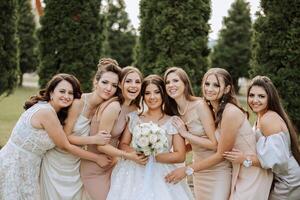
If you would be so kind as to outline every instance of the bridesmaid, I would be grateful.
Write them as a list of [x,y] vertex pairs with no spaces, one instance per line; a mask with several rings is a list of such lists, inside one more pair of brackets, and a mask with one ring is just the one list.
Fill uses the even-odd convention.
[[140,94],[142,78],[142,75],[137,68],[128,66],[122,69],[120,87],[122,92],[122,96],[119,100],[115,98],[107,101],[100,105],[92,119],[91,130],[91,135],[93,135],[100,130],[104,130],[110,133],[112,137],[110,144],[102,146],[92,145],[88,145],[88,150],[99,154],[105,157],[112,157],[114,161],[113,163],[106,167],[100,167],[93,162],[82,160],[81,165],[81,175],[84,186],[90,197],[94,200],[105,200],[110,187],[110,178],[113,167],[116,161],[116,157],[121,157],[138,162],[144,158],[143,156],[139,156],[134,152],[128,153],[117,148],[120,137],[126,126],[127,119],[126,116],[128,113],[138,109],[140,101]]
[[[109,142],[110,138],[109,134],[98,133],[98,134],[92,136],[88,136],[90,131],[90,119],[98,106],[104,101],[115,95],[115,90],[111,90],[110,85],[118,85],[121,69],[116,65],[112,63],[112,59],[101,59],[99,62],[98,69],[95,76],[94,87],[95,88],[93,92],[83,94],[80,99],[75,99],[69,111],[68,117],[64,126],[64,130],[70,142],[77,145],[84,145],[91,144],[104,145]],[[76,199],[83,199],[83,185],[81,180],[79,171],[80,163],[80,157],[71,154],[57,147],[55,147],[47,152],[43,158],[40,177],[41,193],[41,198],[46,200],[57,199],[71,200]],[[110,163],[111,159],[101,157],[102,161],[100,166],[104,167]],[[105,94],[104,90],[108,91]]]
[[[224,161],[223,154],[233,148],[240,148],[250,154],[256,154],[255,147],[256,146],[255,135],[247,118],[247,113],[239,106],[234,93],[234,88],[232,79],[230,75],[226,70],[219,68],[211,68],[205,74],[202,81],[202,91],[205,98],[209,103],[212,112],[214,112],[215,122],[217,129],[215,133],[218,141],[217,151],[212,155],[201,161],[195,162],[189,166],[196,171],[201,171],[218,164],[224,162],[230,166],[229,161]],[[267,171],[250,165],[252,164],[239,165],[233,165],[232,176],[232,180],[230,185],[231,176],[229,176],[226,180],[229,187],[225,189],[228,190],[228,196],[217,197],[217,193],[215,199],[267,199],[268,194],[263,194],[255,191],[263,189],[264,191],[270,189],[270,183],[266,182],[266,180],[270,180]],[[185,176],[184,169],[179,168],[169,175],[172,178],[181,178]],[[230,170],[225,172],[229,175],[232,175]]]
[[229,152],[226,157],[233,162],[240,163],[248,159],[254,166],[261,167],[272,170],[274,174],[274,186],[271,191],[269,199],[274,200],[295,200],[300,198],[300,155],[298,145],[296,132],[288,116],[284,110],[279,98],[278,92],[270,79],[265,76],[256,76],[252,81],[248,89],[247,96],[247,102],[250,107],[257,115],[257,120],[255,124],[255,128],[256,132],[259,137],[257,144],[257,156],[239,152]]
[[[45,89],[40,91],[38,95],[32,97],[26,102],[24,108],[27,110],[22,114],[13,130],[9,140],[5,146],[0,151],[0,199],[41,199],[38,180],[40,169],[41,159],[47,150],[54,148],[56,146],[75,155],[80,156],[85,154],[84,150],[70,144],[61,126],[64,122],[67,116],[67,112],[74,99],[79,99],[81,95],[80,85],[78,81],[74,76],[66,74],[57,74],[49,81]],[[96,161],[99,157],[94,155],[86,158]]]
[[[174,123],[182,137],[184,137],[191,145],[193,154],[193,158],[195,162],[201,161],[214,154],[217,144],[214,133],[215,131],[215,127],[212,113],[204,99],[194,96],[189,77],[183,69],[178,67],[173,67],[166,70],[164,77],[167,93],[170,98],[170,102],[174,104],[172,108],[176,108],[174,113],[178,113],[180,117],[175,117]],[[229,164],[225,162],[215,166],[210,167],[204,170],[194,173],[193,180],[196,199],[226,199],[228,196],[230,184],[230,168]],[[193,169],[188,167],[184,170],[187,176],[193,174]]]

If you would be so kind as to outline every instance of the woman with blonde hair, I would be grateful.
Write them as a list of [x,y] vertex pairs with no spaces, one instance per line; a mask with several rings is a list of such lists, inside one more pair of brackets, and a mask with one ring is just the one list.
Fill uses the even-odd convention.
[[[247,113],[243,108],[239,106],[234,90],[233,82],[230,74],[225,69],[219,68],[210,68],[205,74],[202,81],[202,90],[204,98],[208,101],[212,113],[214,114],[215,124],[217,128],[215,134],[218,141],[217,151],[202,160],[197,161],[188,166],[195,171],[203,171],[214,166],[223,165],[223,176],[224,174],[223,184],[218,185],[218,191],[224,191],[220,197],[218,192],[212,191],[214,196],[210,199],[224,199],[241,200],[239,199],[255,200],[259,199],[261,200],[268,199],[268,192],[270,188],[272,179],[268,171],[252,166],[249,160],[242,164],[233,164],[231,171],[231,163],[223,159],[224,153],[233,149],[233,148],[241,150],[249,154],[255,155],[256,138],[251,126],[247,118]],[[184,169],[179,168],[168,175],[168,180],[185,178]],[[267,191],[261,193],[257,190]]]
[[120,136],[121,136],[126,126],[128,113],[138,109],[140,102],[140,94],[142,78],[142,75],[138,69],[134,67],[129,66],[122,69],[120,75],[120,82],[116,85],[114,87],[119,90],[118,98],[112,98],[102,103],[96,111],[92,119],[91,130],[91,136],[102,130],[107,131],[111,136],[110,144],[102,145],[88,145],[88,150],[98,154],[105,158],[109,158],[113,161],[108,165],[103,167],[99,166],[94,163],[87,160],[82,160],[81,165],[81,176],[83,181],[84,187],[88,193],[89,196],[94,200],[105,200],[110,187],[110,176],[118,157],[123,157],[130,160],[138,161],[144,159],[144,156],[140,156],[135,152],[126,152],[117,148]]
[[[90,144],[103,145],[107,144],[110,140],[111,136],[104,131],[100,131],[96,134],[92,136],[89,136],[91,119],[98,107],[104,102],[116,95],[116,91],[112,90],[111,84],[118,85],[119,79],[121,74],[121,70],[118,65],[114,64],[112,59],[104,58],[99,61],[98,69],[95,75],[94,86],[94,90],[91,92],[82,94],[81,98],[75,99],[69,110],[67,119],[64,126],[64,130],[70,142],[75,145],[82,146]],[[83,191],[83,186],[80,175],[80,157],[71,154],[57,147],[56,147],[46,152],[43,158],[41,169],[40,181],[41,189],[41,198],[45,200],[57,199],[72,200],[85,198],[85,194]],[[85,152],[88,154],[93,154],[100,157],[101,161],[97,163],[102,167],[109,165],[112,161],[110,157],[106,158],[90,152]]]
[[[194,163],[195,162],[201,161],[214,154],[217,144],[216,139],[214,134],[215,128],[212,112],[210,110],[208,105],[204,99],[194,95],[189,78],[185,71],[181,68],[177,67],[170,67],[165,73],[164,78],[166,90],[173,109],[178,116],[174,118],[174,124],[177,128],[181,136],[189,143],[188,147],[192,149]],[[219,165],[210,167],[205,170],[194,173],[193,169],[189,167],[184,168],[185,175],[193,175],[194,191],[196,199],[224,199],[223,195],[227,198],[230,185],[225,182],[229,179],[230,175],[224,172],[230,167],[225,163],[220,163]],[[169,179],[169,181],[177,182],[181,179],[174,178],[174,180]]]

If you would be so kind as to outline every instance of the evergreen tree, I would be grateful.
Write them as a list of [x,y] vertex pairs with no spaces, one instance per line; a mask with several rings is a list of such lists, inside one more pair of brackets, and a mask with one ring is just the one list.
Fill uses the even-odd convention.
[[228,16],[223,18],[223,26],[219,34],[217,45],[215,46],[211,55],[212,67],[220,67],[224,68],[229,71],[233,78],[234,85],[237,93],[239,89],[238,82],[239,77],[248,77],[248,72],[250,68],[251,50],[251,35],[252,37],[250,10],[249,3],[245,2],[245,0],[235,0],[228,12]]
[[0,16],[0,95],[4,94],[9,95],[13,90],[17,83],[17,68],[16,45],[17,45],[15,37],[16,35],[16,6],[14,0],[5,0],[0,2],[0,11],[1,9]]
[[97,68],[97,64],[101,54],[101,25],[100,10],[101,0],[88,0],[68,1],[67,3],[59,0],[45,0],[46,8],[45,6],[44,15],[41,19],[41,29],[38,34],[40,42],[40,49],[41,59],[39,72],[40,80],[40,85],[44,86],[51,76],[61,72],[73,74],[80,80],[82,88],[85,91],[90,90],[92,85],[91,83],[92,77]]
[[208,22],[210,15],[210,0],[192,0],[188,1],[172,0],[140,0],[140,17],[141,21],[140,26],[140,33],[139,42],[136,54],[137,56],[137,66],[141,67],[142,71],[146,74],[156,73],[161,75],[169,66],[180,66],[188,73],[195,89],[198,93],[201,78],[207,67],[207,58],[209,51],[207,46],[209,29],[210,29]]
[[289,0],[283,1],[277,0],[273,1],[269,0],[262,0],[261,3],[262,11],[259,15],[254,26],[255,31],[254,35],[253,56],[251,75],[266,75],[270,77],[277,88],[289,115],[295,123],[298,129],[300,128],[300,49],[300,1]]
[[133,63],[133,51],[136,41],[135,30],[130,24],[129,20],[128,15],[125,10],[125,5],[124,0],[106,0],[107,5],[105,11],[104,9],[105,23],[106,24],[105,31],[106,39],[104,47],[104,54],[109,57],[115,58],[122,67],[130,65]]
[[19,79],[19,84],[21,87],[23,80],[23,73],[34,72],[37,68],[38,63],[37,56],[37,40],[35,36],[35,27],[34,16],[32,12],[31,4],[31,0],[17,0],[17,31],[18,45]]

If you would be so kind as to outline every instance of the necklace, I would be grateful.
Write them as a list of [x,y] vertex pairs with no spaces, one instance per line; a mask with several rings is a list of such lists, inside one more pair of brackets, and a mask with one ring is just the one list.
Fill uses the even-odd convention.
[[180,110],[178,107],[178,112],[181,116],[185,115],[188,109],[189,105],[190,102],[188,101],[184,109],[183,113],[182,114]]

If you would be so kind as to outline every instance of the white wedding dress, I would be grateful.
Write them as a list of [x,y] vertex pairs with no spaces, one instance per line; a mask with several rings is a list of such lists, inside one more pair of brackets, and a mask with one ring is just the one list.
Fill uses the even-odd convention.
[[[117,164],[114,169],[112,173],[110,190],[106,200],[189,200],[194,198],[185,179],[180,182],[176,184],[172,184],[166,183],[164,178],[168,173],[177,168],[180,164],[166,164],[155,162],[153,163],[151,171],[146,171],[146,167],[129,160],[125,160],[121,159]],[[171,119],[161,126],[160,127],[166,130],[169,144],[169,152],[172,148],[172,135],[177,134],[177,130],[172,124]],[[129,117],[129,129],[131,133],[135,126],[140,123],[143,123],[135,111],[128,115]]]
[[39,180],[40,166],[42,157],[46,152],[47,150],[52,149],[55,145],[44,129],[37,129],[31,126],[31,119],[34,114],[41,109],[54,109],[48,102],[39,102],[24,112],[19,119],[14,128],[8,142],[0,151],[0,200],[40,200]]

